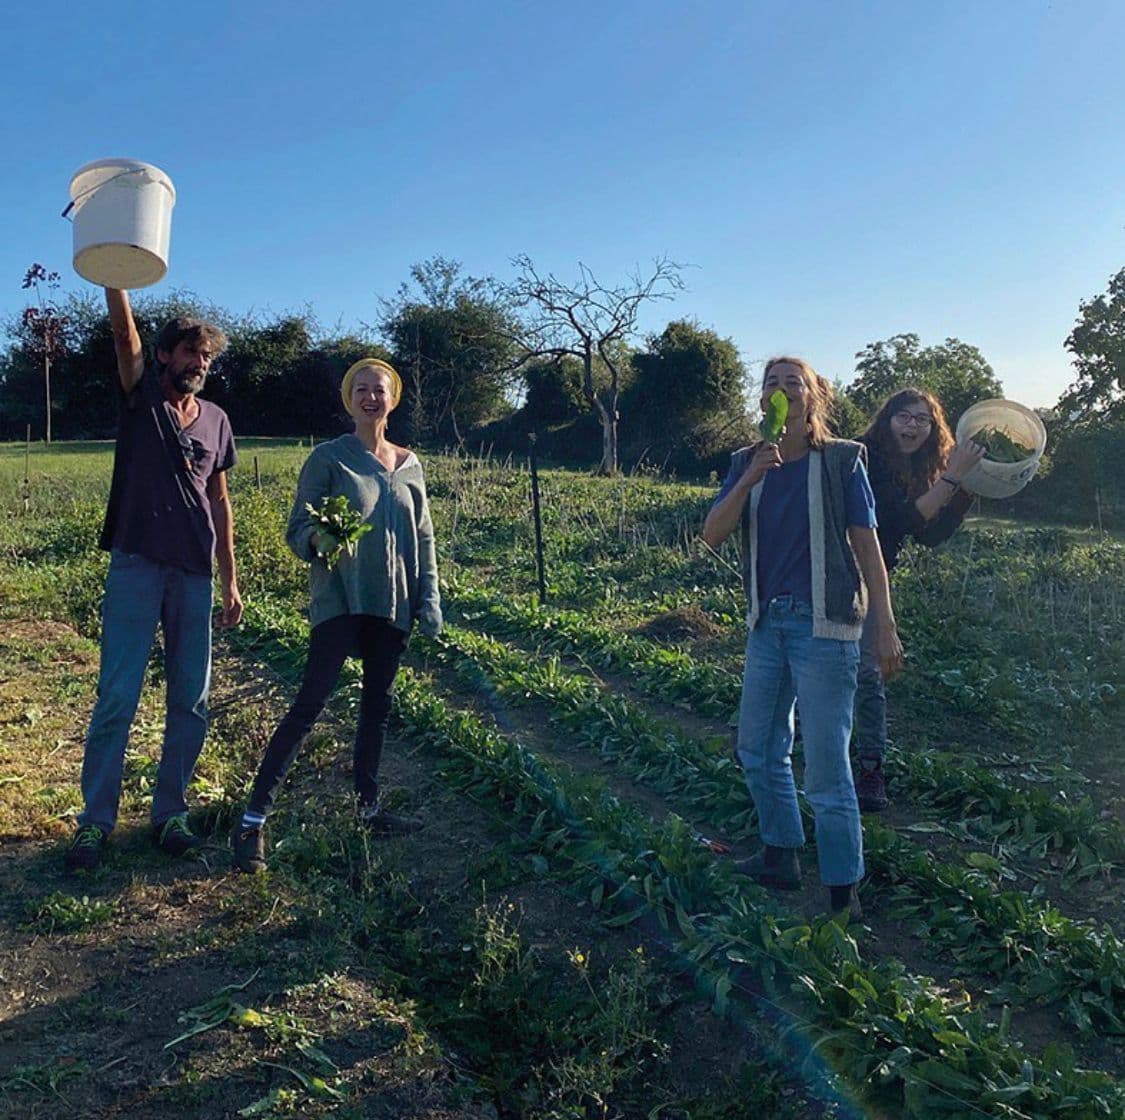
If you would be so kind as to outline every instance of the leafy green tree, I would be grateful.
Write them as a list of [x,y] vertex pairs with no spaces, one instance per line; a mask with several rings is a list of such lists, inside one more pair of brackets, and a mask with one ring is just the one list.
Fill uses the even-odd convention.
[[516,379],[515,325],[511,315],[489,280],[461,275],[462,264],[438,256],[411,268],[412,284],[403,284],[394,298],[382,301],[379,328],[393,354],[393,361],[404,381],[404,395],[399,412],[411,439],[463,440],[468,432],[511,409],[508,394]]
[[648,337],[645,348],[632,356],[635,379],[622,395],[622,406],[628,423],[630,452],[637,452],[642,443],[653,460],[681,465],[696,457],[708,457],[745,427],[747,371],[733,342],[689,319],[670,322],[663,332]]
[[575,420],[587,410],[582,390],[582,368],[579,360],[571,356],[564,356],[556,360],[542,359],[528,362],[521,370],[525,393],[520,413],[520,423],[529,431],[566,424]]
[[1116,419],[1125,417],[1125,267],[1110,279],[1107,292],[1080,304],[1078,320],[1065,342],[1066,349],[1073,355],[1076,379],[1059,401],[1058,410],[1072,422],[1080,423],[1095,419]]
[[830,422],[833,433],[840,438],[849,439],[856,439],[865,431],[868,423],[868,417],[864,410],[856,403],[848,389],[839,379],[833,382],[834,393],[835,393],[831,411]]
[[869,418],[889,395],[906,386],[913,385],[927,389],[940,400],[952,426],[968,407],[980,400],[1003,396],[1002,386],[978,348],[955,338],[948,338],[941,344],[923,347],[917,334],[907,333],[869,344],[856,355],[856,378],[848,388],[848,395]]
[[[66,347],[51,365],[52,412],[54,435],[66,439],[111,437],[115,431],[117,414],[116,363],[108,317],[101,294],[89,290],[68,295],[61,305],[61,314],[68,323]],[[8,323],[9,348],[0,357],[0,432],[7,438],[22,438],[27,422],[39,427],[42,415],[42,369],[40,357],[21,332],[21,322]],[[186,292],[175,292],[160,298],[140,296],[132,302],[140,334],[151,358],[153,344],[160,327],[172,316],[185,315],[207,319],[231,334],[234,323],[229,313]],[[203,394],[217,400],[224,390],[219,380],[211,377]]]

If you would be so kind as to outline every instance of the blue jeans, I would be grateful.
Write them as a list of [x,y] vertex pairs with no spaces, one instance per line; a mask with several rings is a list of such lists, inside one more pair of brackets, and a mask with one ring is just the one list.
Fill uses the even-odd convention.
[[887,738],[885,687],[875,647],[874,614],[869,611],[866,617],[859,647],[860,655],[855,703],[855,725],[854,732],[855,752],[858,759],[871,761],[882,761],[885,755]]
[[212,582],[210,576],[189,573],[114,549],[106,579],[97,699],[87,733],[81,783],[85,808],[78,821],[111,832],[116,823],[129,729],[137,708],[157,626],[162,626],[166,684],[166,713],[163,745],[152,806],[152,820],[156,825],[187,809],[185,793],[201,750],[207,727],[207,698],[210,684]]
[[805,795],[813,810],[821,881],[828,886],[854,884],[864,876],[860,815],[848,755],[858,658],[858,643],[812,636],[812,607],[785,595],[764,606],[758,623],[748,636],[739,724],[737,752],[758,814],[761,838],[768,846],[799,848],[805,841],[792,768],[795,708],[799,706],[805,763]]

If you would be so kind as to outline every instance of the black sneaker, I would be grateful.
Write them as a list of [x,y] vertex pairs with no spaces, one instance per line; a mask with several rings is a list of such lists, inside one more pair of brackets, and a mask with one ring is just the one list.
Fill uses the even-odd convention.
[[370,832],[375,835],[403,835],[417,832],[423,828],[423,822],[418,818],[392,813],[377,807],[364,807],[359,810],[360,823]]
[[233,861],[236,868],[248,874],[259,874],[265,872],[268,866],[265,856],[262,826],[245,826],[239,818],[232,827],[230,835],[230,842],[233,854]]
[[78,828],[64,856],[64,863],[67,871],[95,871],[100,865],[108,834],[95,825],[86,825]]
[[782,848],[767,845],[752,857],[738,861],[734,865],[737,871],[750,877],[762,885],[769,886],[782,890],[794,890],[800,888],[802,880],[801,869],[796,848]]
[[199,848],[203,841],[190,830],[186,812],[171,817],[153,828],[152,839],[154,845],[170,856],[179,857]]
[[869,760],[859,759],[858,769],[854,776],[854,783],[859,807],[862,812],[878,812],[884,810],[889,804],[881,760]]

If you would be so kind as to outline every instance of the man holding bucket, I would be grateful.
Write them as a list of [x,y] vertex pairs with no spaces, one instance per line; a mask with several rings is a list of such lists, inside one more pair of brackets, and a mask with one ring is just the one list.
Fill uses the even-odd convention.
[[169,855],[181,856],[201,843],[189,828],[185,794],[206,734],[211,655],[212,566],[217,561],[222,593],[222,625],[236,626],[242,615],[233,548],[233,521],[225,474],[237,459],[229,421],[221,408],[197,397],[213,361],[227,345],[223,332],[207,322],[176,317],[162,328],[155,343],[156,366],[147,366],[126,291],[106,287],[120,385],[118,429],[111,489],[100,545],[112,554],[105,589],[98,696],[87,734],[82,772],[83,813],[65,857],[67,870],[96,870],[116,820],[129,728],[135,714],[157,625],[163,628],[167,718],[152,807],[153,842]]

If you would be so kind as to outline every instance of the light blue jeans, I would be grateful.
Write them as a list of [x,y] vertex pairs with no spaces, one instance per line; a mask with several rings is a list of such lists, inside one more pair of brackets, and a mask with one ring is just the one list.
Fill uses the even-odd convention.
[[163,631],[166,702],[164,740],[152,805],[152,820],[156,824],[187,810],[185,794],[205,738],[211,663],[212,578],[152,562],[141,556],[113,550],[107,576],[103,604],[98,695],[87,733],[81,780],[84,808],[78,822],[111,832],[116,823],[129,730],[138,705],[146,669],[158,623]]
[[792,768],[795,708],[799,708],[805,765],[804,793],[813,810],[821,881],[828,886],[854,884],[864,876],[861,823],[848,755],[859,654],[857,642],[813,637],[811,606],[782,595],[763,607],[758,623],[748,637],[739,724],[737,752],[758,814],[761,839],[770,846],[798,849],[805,841]]

